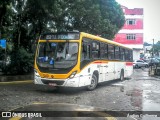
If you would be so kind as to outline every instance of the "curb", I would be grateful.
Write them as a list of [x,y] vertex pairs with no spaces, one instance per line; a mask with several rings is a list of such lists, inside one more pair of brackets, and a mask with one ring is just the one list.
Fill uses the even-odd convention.
[[160,76],[154,76],[152,77],[159,78],[160,80]]
[[33,83],[33,80],[24,80],[22,81],[14,81],[10,82],[12,81],[8,82],[0,82],[0,85],[4,85],[13,84],[22,84],[29,83]]
[[11,84],[9,85],[14,84],[26,84],[33,83],[34,75],[32,74],[28,74],[30,75],[23,75],[9,76],[0,76],[0,85],[8,85]]
[[4,76],[6,75],[0,76],[0,83],[3,82],[7,82],[20,81],[33,80],[34,79],[34,75],[32,74],[28,74],[30,75],[22,75],[8,76]]

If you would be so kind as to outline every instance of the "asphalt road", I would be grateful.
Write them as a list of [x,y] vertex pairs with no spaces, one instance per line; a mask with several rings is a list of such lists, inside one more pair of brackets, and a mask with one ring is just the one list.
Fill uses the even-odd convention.
[[[32,84],[34,83],[8,84],[0,84],[0,111],[7,111],[15,109],[21,107],[30,105],[34,103],[45,103],[50,104],[57,103],[74,104],[78,105],[91,106],[100,108],[104,108],[105,110],[112,111],[160,111],[160,78],[157,78],[148,76],[148,69],[144,68],[146,69],[135,69],[132,78],[121,82],[116,80],[107,82],[99,85],[94,91],[88,91],[87,92],[85,88],[62,88],[58,91],[55,91],[55,89],[51,87],[45,86],[39,86]],[[138,116],[134,116],[132,113],[128,115],[128,119],[131,118],[135,120],[137,120],[141,118]],[[145,118],[147,116],[143,116],[143,120],[151,119],[149,115],[149,117]],[[160,119],[154,116],[150,116],[155,118],[151,118],[156,120]]]

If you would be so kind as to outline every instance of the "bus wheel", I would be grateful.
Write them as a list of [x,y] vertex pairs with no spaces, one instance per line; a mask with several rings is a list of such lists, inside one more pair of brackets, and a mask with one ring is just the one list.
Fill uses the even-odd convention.
[[124,70],[121,70],[120,79],[120,81],[123,81],[124,79]]
[[146,68],[148,68],[148,65],[145,65]]
[[89,90],[90,91],[95,89],[98,83],[98,81],[96,75],[93,74],[92,77],[91,83],[88,87],[87,85],[87,90]]

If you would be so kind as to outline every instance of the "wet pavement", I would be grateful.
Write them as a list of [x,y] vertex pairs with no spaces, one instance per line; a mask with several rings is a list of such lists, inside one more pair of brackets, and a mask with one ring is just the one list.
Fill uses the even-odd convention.
[[143,105],[142,110],[145,111],[160,111],[160,78],[157,78],[148,76],[148,72],[145,68],[143,71],[143,75],[138,74],[138,71],[134,71],[135,73],[133,74],[135,74],[133,78],[134,79],[137,81],[138,81],[138,84],[134,87],[136,87],[140,90],[142,91],[142,107]]
[[[61,88],[59,91],[55,91],[54,88],[49,87],[45,86],[37,86],[31,83],[26,84],[18,84],[0,85],[0,111],[8,111],[17,108],[30,105],[34,103],[47,103],[51,104],[56,103],[62,103],[80,105],[96,107],[103,109],[107,111],[125,111],[125,113],[128,113],[128,117],[124,118],[115,115],[116,119],[119,120],[131,119],[138,120],[142,119],[145,120],[160,120],[160,113],[155,113],[158,114],[159,118],[154,116],[155,111],[160,111],[160,78],[148,76],[148,69],[144,68],[141,69],[134,69],[134,72],[131,78],[121,82],[116,80],[107,82],[99,85],[94,91],[88,91],[84,88],[77,88],[79,89],[71,88]],[[134,114],[129,111],[142,111],[141,116]],[[150,116],[146,116],[146,114],[150,114]]]

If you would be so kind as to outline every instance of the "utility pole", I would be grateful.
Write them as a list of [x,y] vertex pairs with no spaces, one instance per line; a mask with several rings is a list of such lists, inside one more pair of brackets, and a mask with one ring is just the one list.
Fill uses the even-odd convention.
[[154,38],[153,40],[152,51],[152,57],[154,57]]

